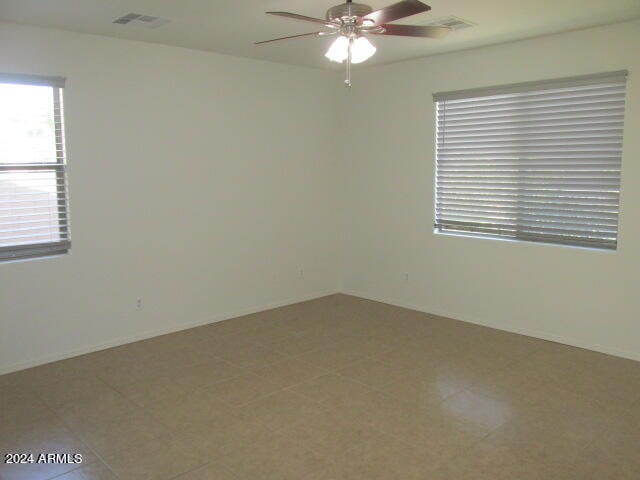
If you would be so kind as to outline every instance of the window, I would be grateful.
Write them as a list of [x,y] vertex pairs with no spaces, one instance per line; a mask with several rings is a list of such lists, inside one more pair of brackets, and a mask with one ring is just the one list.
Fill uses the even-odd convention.
[[70,249],[69,222],[67,203],[62,96],[65,79],[54,77],[41,77],[22,75],[0,74],[0,261],[65,253]]
[[613,72],[604,74],[473,90],[435,94],[437,130],[435,226],[436,232],[470,234],[474,236],[502,238],[608,249],[617,249],[617,238],[626,72]]

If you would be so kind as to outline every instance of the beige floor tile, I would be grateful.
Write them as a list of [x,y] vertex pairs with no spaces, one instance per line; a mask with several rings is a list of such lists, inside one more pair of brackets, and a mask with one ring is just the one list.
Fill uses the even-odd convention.
[[67,380],[86,376],[91,373],[90,369],[86,368],[82,360],[82,356],[61,361],[55,362],[32,368],[23,370],[2,376],[4,385],[9,385],[22,387],[31,390],[38,387],[43,387],[49,385],[55,385]]
[[66,378],[58,382],[36,387],[36,394],[48,405],[53,408],[58,407],[76,399],[85,396],[112,395],[115,390],[94,375],[83,375]]
[[329,321],[325,319],[321,323],[317,323],[309,325],[302,331],[303,336],[310,337],[326,342],[327,346],[338,344],[356,337],[362,330],[350,325],[333,321]]
[[424,335],[403,331],[396,325],[376,325],[371,329],[365,328],[364,330],[356,332],[353,336],[353,342],[357,341],[361,343],[361,349],[365,351],[371,357],[376,358],[390,352],[401,348],[414,346],[420,347],[422,338]]
[[140,405],[144,405],[173,398],[242,374],[243,370],[221,360],[210,360],[200,364],[172,369],[163,375],[155,378],[148,382],[141,382],[123,386],[119,389],[133,401]]
[[440,463],[436,458],[424,454],[396,439],[386,435],[377,435],[357,445],[353,448],[342,454],[332,458],[332,463],[321,467],[304,478],[304,480],[387,480],[391,479],[424,480],[431,479],[434,471],[439,467]]
[[214,384],[200,390],[204,394],[213,402],[219,402],[231,406],[238,406],[268,395],[280,389],[280,387],[264,378],[252,373],[245,373],[238,376]]
[[287,359],[285,355],[274,350],[260,345],[253,345],[246,347],[240,347],[221,352],[217,352],[222,359],[238,367],[254,367],[260,365],[267,365],[280,362]]
[[299,480],[309,473],[321,467],[325,462],[324,458],[302,446],[278,434],[264,434],[256,436],[252,442],[234,451],[219,460],[241,479],[246,480],[258,479],[265,480]]
[[256,420],[243,416],[238,412],[225,411],[211,417],[207,420],[192,424],[185,428],[173,432],[174,436],[187,442],[202,452],[210,459],[220,460],[253,442],[255,438],[268,433],[268,428]]
[[336,374],[327,374],[301,383],[290,387],[290,390],[301,394],[313,400],[321,402],[331,407],[336,408],[343,406],[349,400],[356,398],[368,398],[372,391],[370,388],[363,384],[349,379]]
[[383,363],[370,358],[365,358],[349,365],[343,368],[336,369],[334,373],[364,384],[372,388],[379,388],[396,380],[400,377],[405,374],[406,370]]
[[465,382],[469,389],[498,400],[514,403],[520,402],[524,397],[529,398],[532,390],[540,390],[544,388],[542,383],[535,378],[530,377],[524,374],[521,369],[519,364],[515,364],[509,367],[499,367],[491,368],[474,366],[472,363],[467,367],[461,369],[457,366],[451,368],[457,372],[462,372],[465,378]]
[[274,318],[271,322],[272,325],[299,334],[303,334],[312,327],[317,325],[322,322],[326,314],[325,309],[321,308],[310,308],[299,307],[297,311],[290,310],[282,312],[279,318]]
[[40,422],[46,423],[55,420],[52,410],[39,398],[31,392],[11,387],[0,388],[0,427],[0,439],[10,436],[15,429],[19,430],[33,424]]
[[28,448],[33,444],[37,444],[38,439],[53,435],[58,432],[64,433],[68,433],[68,429],[62,420],[48,409],[45,411],[39,411],[33,416],[26,412],[21,413],[17,415],[7,416],[3,419],[0,430],[0,451],[17,451],[17,447],[24,448]]
[[482,326],[466,322],[449,319],[445,317],[434,315],[429,316],[436,320],[433,330],[437,336],[451,340],[456,340],[460,343],[466,345],[472,345],[483,339],[487,334],[487,328]]
[[130,411],[125,414],[116,416],[105,416],[101,418],[94,418],[70,425],[71,430],[94,451],[103,456],[111,452],[125,449],[148,442],[164,434],[168,434],[170,430],[149,414],[138,409]]
[[253,419],[265,425],[271,430],[276,431],[303,420],[321,412],[325,412],[330,408],[309,398],[289,390],[282,390],[260,399],[244,404],[236,409],[239,413],[249,419]]
[[592,413],[588,412],[579,413],[571,411],[546,413],[539,413],[534,416],[517,416],[486,437],[483,441],[492,446],[511,449],[512,454],[523,461],[532,462],[552,462],[560,463],[572,462],[581,451],[593,442],[597,442],[603,435],[603,425],[594,417],[599,413],[595,409]]
[[615,373],[611,372],[611,368],[602,369],[595,366],[593,368],[589,368],[582,372],[576,374],[571,380],[566,387],[576,392],[581,396],[589,398],[596,402],[609,407],[630,408],[636,404],[640,399],[640,372],[627,374],[619,371]]
[[56,478],[56,480],[118,480],[111,470],[102,463],[100,462],[95,462],[95,463],[78,468],[68,473]]
[[332,370],[340,368],[364,358],[366,354],[353,348],[352,344],[348,344],[343,341],[299,356],[297,358],[303,361],[324,369]]
[[12,464],[0,463],[0,479],[5,480],[44,480],[71,471],[79,466],[73,459],[65,460],[60,463],[38,463],[38,454],[81,454],[83,464],[91,464],[97,460],[96,456],[70,431],[59,424],[50,424],[33,424],[31,430],[23,431],[0,444],[0,453],[33,453],[35,462],[30,464]]
[[136,350],[131,350],[127,344],[122,346],[115,347],[91,353],[77,358],[84,364],[87,365],[87,369],[94,374],[98,374],[106,369],[127,368],[132,365],[139,363],[144,363],[149,356]]
[[394,345],[379,338],[373,337],[367,334],[365,328],[364,332],[360,330],[336,342],[335,345],[339,346],[347,351],[352,352],[355,356],[356,354],[361,358],[377,358],[388,352],[400,347],[398,345]]
[[562,479],[558,474],[558,465],[546,463],[542,461],[538,462],[524,461],[513,453],[508,447],[500,447],[480,443],[441,467],[429,480],[538,480],[547,478],[557,480]]
[[156,438],[119,451],[109,453],[102,457],[104,461],[120,480],[169,480],[180,474],[187,472],[207,463],[208,459],[202,451],[197,448],[195,444],[188,442],[185,438],[173,435]]
[[323,337],[307,334],[297,336],[288,338],[272,344],[269,346],[274,350],[286,355],[300,355],[324,348],[334,343],[333,339],[330,339]]
[[245,369],[231,365],[231,364],[222,360],[211,360],[204,363],[175,369],[172,370],[172,376],[179,378],[181,383],[188,389],[195,389],[205,387],[212,384],[238,376],[245,373]]
[[573,382],[575,382],[576,376],[587,372],[587,367],[582,368],[563,363],[547,364],[546,361],[538,361],[529,356],[523,363],[516,366],[517,370],[522,374],[523,378],[527,378],[536,384],[551,388],[559,388],[570,389]]
[[300,335],[300,333],[271,325],[262,325],[243,332],[242,336],[247,341],[266,346],[270,346],[286,340],[292,337],[296,337]]
[[640,456],[638,450],[640,443],[640,433],[635,429],[634,439],[616,437],[614,438],[606,436],[594,442],[577,454],[571,470],[572,479],[578,480],[580,478],[586,479],[627,480],[637,480],[640,476]]
[[321,467],[304,476],[302,480],[370,480],[368,473],[363,469],[359,469],[357,465],[343,464],[345,463],[338,464],[330,461]]
[[197,345],[198,347],[207,351],[217,357],[221,357],[223,353],[246,347],[257,345],[253,342],[248,341],[242,332],[222,335],[215,329],[204,330],[200,333]]
[[202,347],[195,348],[191,347],[187,347],[177,350],[157,354],[150,358],[149,363],[154,366],[157,366],[160,370],[165,369],[172,371],[201,364],[207,362],[211,362],[218,359],[214,352],[206,348]]
[[529,373],[539,377],[552,379],[564,384],[574,375],[585,371],[592,368],[599,358],[599,354],[588,350],[564,345],[552,342],[544,342],[541,348],[526,357],[523,361],[525,366],[529,366]]
[[[136,363],[150,363],[159,358],[166,356],[172,356],[178,351],[184,349],[183,345],[169,343],[168,339],[162,336],[162,342],[158,341],[158,337],[154,337],[149,339],[142,341],[120,346],[112,349],[114,355],[110,355],[109,362],[105,367],[120,367]],[[125,363],[121,362],[117,357],[128,360]]]
[[58,477],[78,467],[74,464],[34,463],[32,464],[0,464],[0,479],[5,480],[47,480]]
[[435,343],[434,344],[422,347],[414,346],[405,346],[376,357],[377,360],[399,369],[409,370],[414,369],[433,366],[434,364],[442,362],[456,354],[461,356],[461,352],[450,352],[448,349]]
[[407,371],[399,370],[404,373],[391,382],[378,387],[381,391],[417,406],[424,406],[436,404],[450,397],[455,394],[467,389],[472,385],[472,378],[468,372],[445,363],[438,363]]
[[184,474],[176,478],[176,480],[236,480],[239,478],[231,473],[229,469],[216,463],[210,463],[206,465],[190,472]]
[[465,425],[465,430],[477,432],[480,435],[485,435],[495,430],[501,426],[514,416],[513,410],[510,404],[475,392],[466,390],[456,394],[450,397],[435,408],[440,412],[452,418],[452,421]]
[[230,411],[232,407],[225,403],[213,393],[205,389],[201,389],[181,396],[168,398],[145,406],[143,410],[150,414],[162,424],[174,429],[181,429],[210,421],[213,417],[222,413]]
[[195,389],[192,385],[184,381],[180,376],[173,374],[167,374],[149,381],[133,383],[119,388],[120,392],[131,401],[140,406],[144,406],[164,400],[181,396],[186,394]]
[[69,400],[62,404],[52,407],[52,410],[69,425],[80,424],[84,422],[103,418],[121,416],[126,414],[138,408],[136,404],[117,391],[113,390],[106,393],[99,393],[94,395],[90,392],[84,395]]
[[[497,374],[497,382],[502,382],[499,394],[485,390],[480,393],[510,404],[520,416],[535,416],[552,414],[560,414],[573,411],[594,403],[591,399],[582,396],[565,385],[560,385],[554,379],[536,377],[532,377],[522,374],[520,385],[517,378],[519,371],[516,369],[511,380],[506,381]],[[608,410],[601,406],[602,411]]]
[[539,339],[518,334],[491,329],[489,335],[485,335],[483,339],[482,346],[494,354],[504,357],[508,357],[514,359],[520,359],[525,357],[544,348],[544,341]]
[[451,459],[479,441],[487,434],[484,425],[478,426],[471,419],[457,416],[446,410],[437,407],[431,408],[418,408],[400,403],[395,399],[391,402],[382,396],[374,399],[352,411],[352,405],[347,406],[349,414],[358,419],[368,420],[373,427],[406,443],[417,449],[421,455],[434,456],[442,461]]
[[601,354],[597,354],[595,363],[590,366],[594,372],[604,375],[619,379],[631,380],[637,382],[640,377],[640,362],[628,359]]
[[[504,354],[497,352],[493,348],[480,344],[466,349],[458,359],[456,363],[464,364],[474,366],[479,373],[497,371],[510,368],[512,369],[521,363],[525,363],[531,354],[521,355],[514,355]],[[455,361],[455,358],[450,361]]]
[[[22,416],[12,417],[2,424],[2,429],[0,429],[0,449],[8,451],[35,451],[43,445],[55,447],[56,443],[63,443],[78,440],[61,418],[50,411],[47,416]],[[79,446],[82,442],[77,442]]]
[[131,363],[127,366],[105,367],[96,371],[96,376],[109,385],[116,389],[129,385],[133,383],[146,382],[159,378],[168,374],[170,369],[165,366],[160,366],[147,362],[139,362]]
[[302,382],[306,380],[315,378],[328,373],[327,370],[308,364],[301,362],[297,359],[291,358],[281,362],[267,366],[261,366],[250,370],[257,375],[282,388],[291,386]]
[[348,411],[333,410],[307,416],[285,426],[280,432],[289,439],[327,457],[338,455],[351,449],[368,439],[380,433],[365,422],[360,422],[351,416]]

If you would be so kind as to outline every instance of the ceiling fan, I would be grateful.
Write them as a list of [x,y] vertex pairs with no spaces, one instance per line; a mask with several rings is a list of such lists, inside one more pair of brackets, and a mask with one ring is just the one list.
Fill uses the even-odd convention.
[[254,43],[258,45],[304,37],[338,35],[325,55],[329,60],[341,63],[346,62],[347,76],[345,83],[346,87],[351,87],[351,64],[364,62],[376,52],[375,46],[367,39],[366,35],[377,35],[400,36],[428,38],[441,38],[451,30],[447,27],[433,26],[396,25],[389,23],[406,17],[431,10],[431,7],[417,0],[404,0],[379,10],[375,11],[368,5],[346,0],[346,3],[334,6],[327,11],[325,20],[287,12],[274,11],[266,12],[267,14],[289,18],[324,26],[324,30],[309,33],[278,38]]

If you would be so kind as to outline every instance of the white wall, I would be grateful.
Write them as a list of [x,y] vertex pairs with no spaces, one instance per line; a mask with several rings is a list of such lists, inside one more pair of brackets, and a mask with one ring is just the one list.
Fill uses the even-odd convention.
[[[346,123],[351,125],[345,145],[349,152],[344,169],[347,206],[344,211],[343,287],[348,292],[466,320],[633,358],[640,359],[640,140],[640,54],[640,21],[572,32],[367,69],[357,72],[351,94],[343,96]],[[437,235],[433,233],[434,161],[434,113],[431,94],[437,92],[609,71],[629,69],[623,163],[619,248],[615,253],[573,248]]]
[[[56,258],[0,264],[0,373],[77,353],[264,308],[333,292],[337,289],[335,204],[336,170],[326,139],[334,136],[332,96],[334,77],[331,73],[162,46],[0,23],[0,71],[67,76],[65,96],[73,254]],[[143,310],[136,311],[136,299],[143,298]]]

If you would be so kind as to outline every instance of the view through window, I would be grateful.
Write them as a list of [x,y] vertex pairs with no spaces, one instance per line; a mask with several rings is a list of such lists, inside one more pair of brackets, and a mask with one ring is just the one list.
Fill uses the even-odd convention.
[[56,77],[39,77],[0,75],[0,261],[64,253],[70,249],[64,145],[63,107],[62,101],[64,80]]

